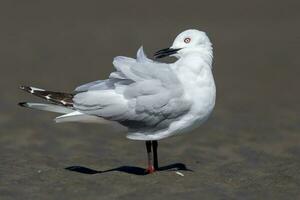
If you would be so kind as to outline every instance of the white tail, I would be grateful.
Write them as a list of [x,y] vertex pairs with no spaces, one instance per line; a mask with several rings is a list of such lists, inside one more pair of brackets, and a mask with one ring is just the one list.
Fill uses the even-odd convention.
[[23,102],[18,104],[20,105],[20,106],[28,108],[40,110],[44,111],[48,111],[52,112],[65,114],[69,113],[74,112],[74,110],[68,107],[61,106],[52,104],[34,103],[31,103]]
[[55,118],[55,122],[59,123],[66,122],[75,122],[92,123],[102,123],[102,124],[107,122],[108,121],[104,119],[96,116],[91,115],[87,115],[82,113],[78,111],[74,111],[70,113],[68,113],[66,114]]

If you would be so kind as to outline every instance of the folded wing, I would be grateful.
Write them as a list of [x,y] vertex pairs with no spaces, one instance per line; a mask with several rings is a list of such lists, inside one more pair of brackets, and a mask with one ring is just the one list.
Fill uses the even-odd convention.
[[137,53],[137,59],[125,57],[116,57],[113,62],[116,71],[110,74],[109,79],[92,82],[79,87],[75,89],[76,94],[73,99],[74,103],[74,108],[80,112],[101,117],[108,120],[116,121],[125,126],[132,132],[139,130],[144,132],[160,130],[168,127],[172,121],[176,120],[190,110],[190,102],[184,98],[184,91],[177,77],[168,64],[155,62],[147,58],[141,46]]

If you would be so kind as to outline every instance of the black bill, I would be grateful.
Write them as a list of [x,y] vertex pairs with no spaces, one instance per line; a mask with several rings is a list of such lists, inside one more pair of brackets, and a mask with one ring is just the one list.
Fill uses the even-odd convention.
[[154,56],[156,58],[161,58],[172,55],[177,53],[181,48],[175,49],[170,48],[166,48],[161,50],[160,50],[155,53]]

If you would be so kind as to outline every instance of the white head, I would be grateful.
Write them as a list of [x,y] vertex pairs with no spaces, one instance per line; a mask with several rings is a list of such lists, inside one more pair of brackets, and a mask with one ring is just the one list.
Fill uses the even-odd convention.
[[212,57],[212,45],[208,37],[205,32],[200,31],[193,29],[189,29],[179,34],[175,39],[171,47],[169,48],[163,49],[155,53],[155,58],[160,58],[168,56],[174,56],[178,58],[180,58],[187,54],[191,53],[195,53],[210,54]]

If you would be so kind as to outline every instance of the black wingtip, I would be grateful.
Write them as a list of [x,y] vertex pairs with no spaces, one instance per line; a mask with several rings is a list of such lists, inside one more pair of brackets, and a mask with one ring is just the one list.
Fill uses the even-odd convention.
[[23,107],[27,107],[27,102],[22,102],[18,103],[19,106]]

